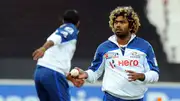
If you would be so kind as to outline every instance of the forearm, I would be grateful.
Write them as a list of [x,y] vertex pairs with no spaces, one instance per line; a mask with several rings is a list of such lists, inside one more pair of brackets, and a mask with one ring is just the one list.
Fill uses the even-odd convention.
[[48,49],[54,45],[54,42],[52,41],[48,41],[42,46],[46,51]]

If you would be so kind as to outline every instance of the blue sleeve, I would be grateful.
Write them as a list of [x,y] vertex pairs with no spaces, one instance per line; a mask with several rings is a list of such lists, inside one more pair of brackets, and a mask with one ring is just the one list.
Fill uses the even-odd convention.
[[61,36],[62,39],[61,42],[62,43],[70,41],[74,39],[77,39],[77,30],[76,32],[73,28],[69,27],[64,27],[62,28],[58,28],[56,32],[56,34]]
[[159,73],[159,69],[158,65],[154,51],[151,45],[149,45],[147,52],[147,57],[146,55],[148,65],[149,65],[150,70],[151,70],[155,71]]
[[102,65],[103,59],[103,53],[102,53],[100,48],[98,47],[94,56],[94,58],[92,62],[90,67],[88,68],[95,72],[96,71],[102,66],[104,65]]

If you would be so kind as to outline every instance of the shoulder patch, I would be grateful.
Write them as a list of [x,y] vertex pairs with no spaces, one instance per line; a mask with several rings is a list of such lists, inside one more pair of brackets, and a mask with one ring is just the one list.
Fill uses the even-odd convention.
[[71,34],[74,32],[74,29],[70,27],[65,27],[64,30]]
[[61,35],[62,34],[66,39],[68,35],[68,32],[64,31],[60,31]]

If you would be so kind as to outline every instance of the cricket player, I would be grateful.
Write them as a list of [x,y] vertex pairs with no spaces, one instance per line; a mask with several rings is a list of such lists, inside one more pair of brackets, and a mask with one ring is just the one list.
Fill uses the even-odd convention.
[[103,100],[104,101],[143,101],[144,94],[148,89],[146,85],[150,83],[154,83],[158,81],[159,77],[159,70],[155,55],[152,47],[149,42],[141,38],[136,35],[140,26],[139,18],[137,14],[132,7],[118,7],[112,11],[109,17],[110,19],[109,24],[114,34],[106,41],[99,45],[96,51],[94,58],[90,67],[85,72],[81,72],[79,76],[80,79],[87,79],[87,82],[94,82],[101,76],[104,70],[104,74],[102,84],[102,90],[105,94]]
[[[36,68],[34,76],[35,84],[38,96],[40,100],[41,101],[70,101],[69,86],[67,80],[73,81],[74,79],[69,76],[68,77],[66,76],[69,71],[71,67],[71,60],[75,51],[76,47],[77,38],[79,30],[78,29],[80,23],[80,19],[77,11],[75,10],[68,10],[64,13],[63,18],[63,23],[60,27],[56,29],[54,33],[53,33],[48,37],[46,42],[43,46],[36,50],[33,54],[33,59],[38,61],[37,62],[37,68]],[[73,82],[77,87],[76,82]]]

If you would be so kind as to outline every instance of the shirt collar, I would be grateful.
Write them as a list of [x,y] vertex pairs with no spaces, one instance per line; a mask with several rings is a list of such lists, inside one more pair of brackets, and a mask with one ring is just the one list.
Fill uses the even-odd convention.
[[[111,36],[107,39],[110,41],[114,43],[119,46],[118,42],[117,41],[117,36],[115,34]],[[131,38],[127,44],[123,46],[127,46],[136,36],[137,35],[133,34],[132,33]]]

